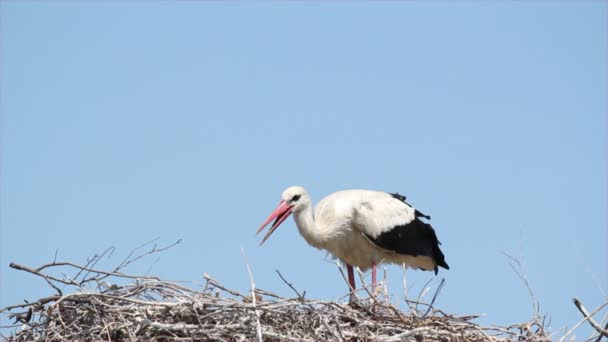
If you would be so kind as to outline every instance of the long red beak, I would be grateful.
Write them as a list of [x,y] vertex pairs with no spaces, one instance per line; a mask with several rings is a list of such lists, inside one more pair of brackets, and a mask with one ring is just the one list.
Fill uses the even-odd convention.
[[280,224],[284,222],[287,217],[291,214],[293,206],[288,204],[284,201],[281,201],[277,207],[271,214],[257,230],[256,235],[260,233],[274,218],[275,220],[271,227],[266,234],[262,240],[260,244],[261,245],[266,241],[273,232],[277,229]]

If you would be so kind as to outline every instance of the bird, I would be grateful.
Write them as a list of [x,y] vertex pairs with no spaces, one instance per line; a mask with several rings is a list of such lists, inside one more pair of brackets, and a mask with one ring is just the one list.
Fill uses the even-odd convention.
[[424,214],[406,202],[406,197],[397,193],[356,189],[337,191],[325,197],[313,208],[312,201],[307,191],[302,186],[291,186],[282,192],[280,203],[257,230],[256,236],[274,220],[260,243],[260,247],[291,214],[301,235],[308,244],[318,249],[325,250],[342,261],[347,269],[351,303],[355,300],[354,293],[356,288],[353,265],[363,271],[372,268],[372,289],[376,288],[376,266],[381,263],[394,263],[421,270],[438,272],[438,267],[449,269],[435,231],[431,225],[423,220],[430,220],[430,216]]

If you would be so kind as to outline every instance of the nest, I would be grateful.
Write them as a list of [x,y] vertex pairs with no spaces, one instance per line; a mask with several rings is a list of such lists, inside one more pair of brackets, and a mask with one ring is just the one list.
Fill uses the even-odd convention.
[[[351,303],[306,299],[281,277],[296,293],[295,298],[288,298],[256,288],[252,279],[250,292],[244,293],[229,289],[208,275],[204,275],[205,283],[202,288],[195,289],[153,277],[133,276],[122,272],[123,268],[136,258],[128,259],[116,268],[107,271],[94,268],[100,257],[96,256],[85,265],[55,261],[35,269],[12,263],[11,267],[43,278],[56,291],[55,295],[3,308],[0,312],[15,320],[8,341],[273,341],[548,341],[542,321],[538,319],[508,327],[483,327],[473,322],[477,316],[457,316],[447,314],[429,304],[417,303],[421,310],[413,309],[406,313],[396,307],[380,294],[368,292],[361,294],[367,298]],[[162,250],[154,247],[151,252]]]

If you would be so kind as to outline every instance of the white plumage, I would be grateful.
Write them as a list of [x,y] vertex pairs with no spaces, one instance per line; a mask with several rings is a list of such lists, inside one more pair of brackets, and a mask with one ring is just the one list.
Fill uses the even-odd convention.
[[321,200],[313,210],[310,197],[304,188],[295,185],[283,191],[281,203],[259,229],[258,233],[275,218],[274,223],[262,241],[262,244],[292,212],[300,233],[311,246],[326,250],[347,264],[351,288],[355,289],[351,266],[357,266],[363,270],[373,268],[372,281],[375,286],[375,266],[382,262],[396,263],[420,269],[437,271],[437,266],[447,267],[434,231],[430,225],[421,221],[419,217],[426,217],[406,203],[403,196],[378,191],[362,190],[346,190],[333,193]]

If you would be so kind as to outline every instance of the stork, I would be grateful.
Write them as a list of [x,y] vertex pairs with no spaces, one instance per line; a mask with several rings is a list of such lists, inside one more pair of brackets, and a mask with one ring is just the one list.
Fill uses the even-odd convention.
[[355,282],[353,266],[359,267],[363,271],[372,268],[372,288],[376,287],[376,267],[380,262],[403,264],[409,267],[437,273],[439,267],[449,269],[435,232],[431,225],[421,220],[430,218],[408,204],[405,197],[396,193],[366,190],[344,190],[333,193],[322,199],[313,210],[311,199],[306,190],[299,186],[293,186],[286,189],[282,194],[280,203],[276,208],[257,230],[258,235],[273,219],[274,222],[261,241],[261,246],[279,226],[292,214],[299,231],[308,244],[319,249],[325,249],[346,264],[351,295],[349,300],[354,301]]

